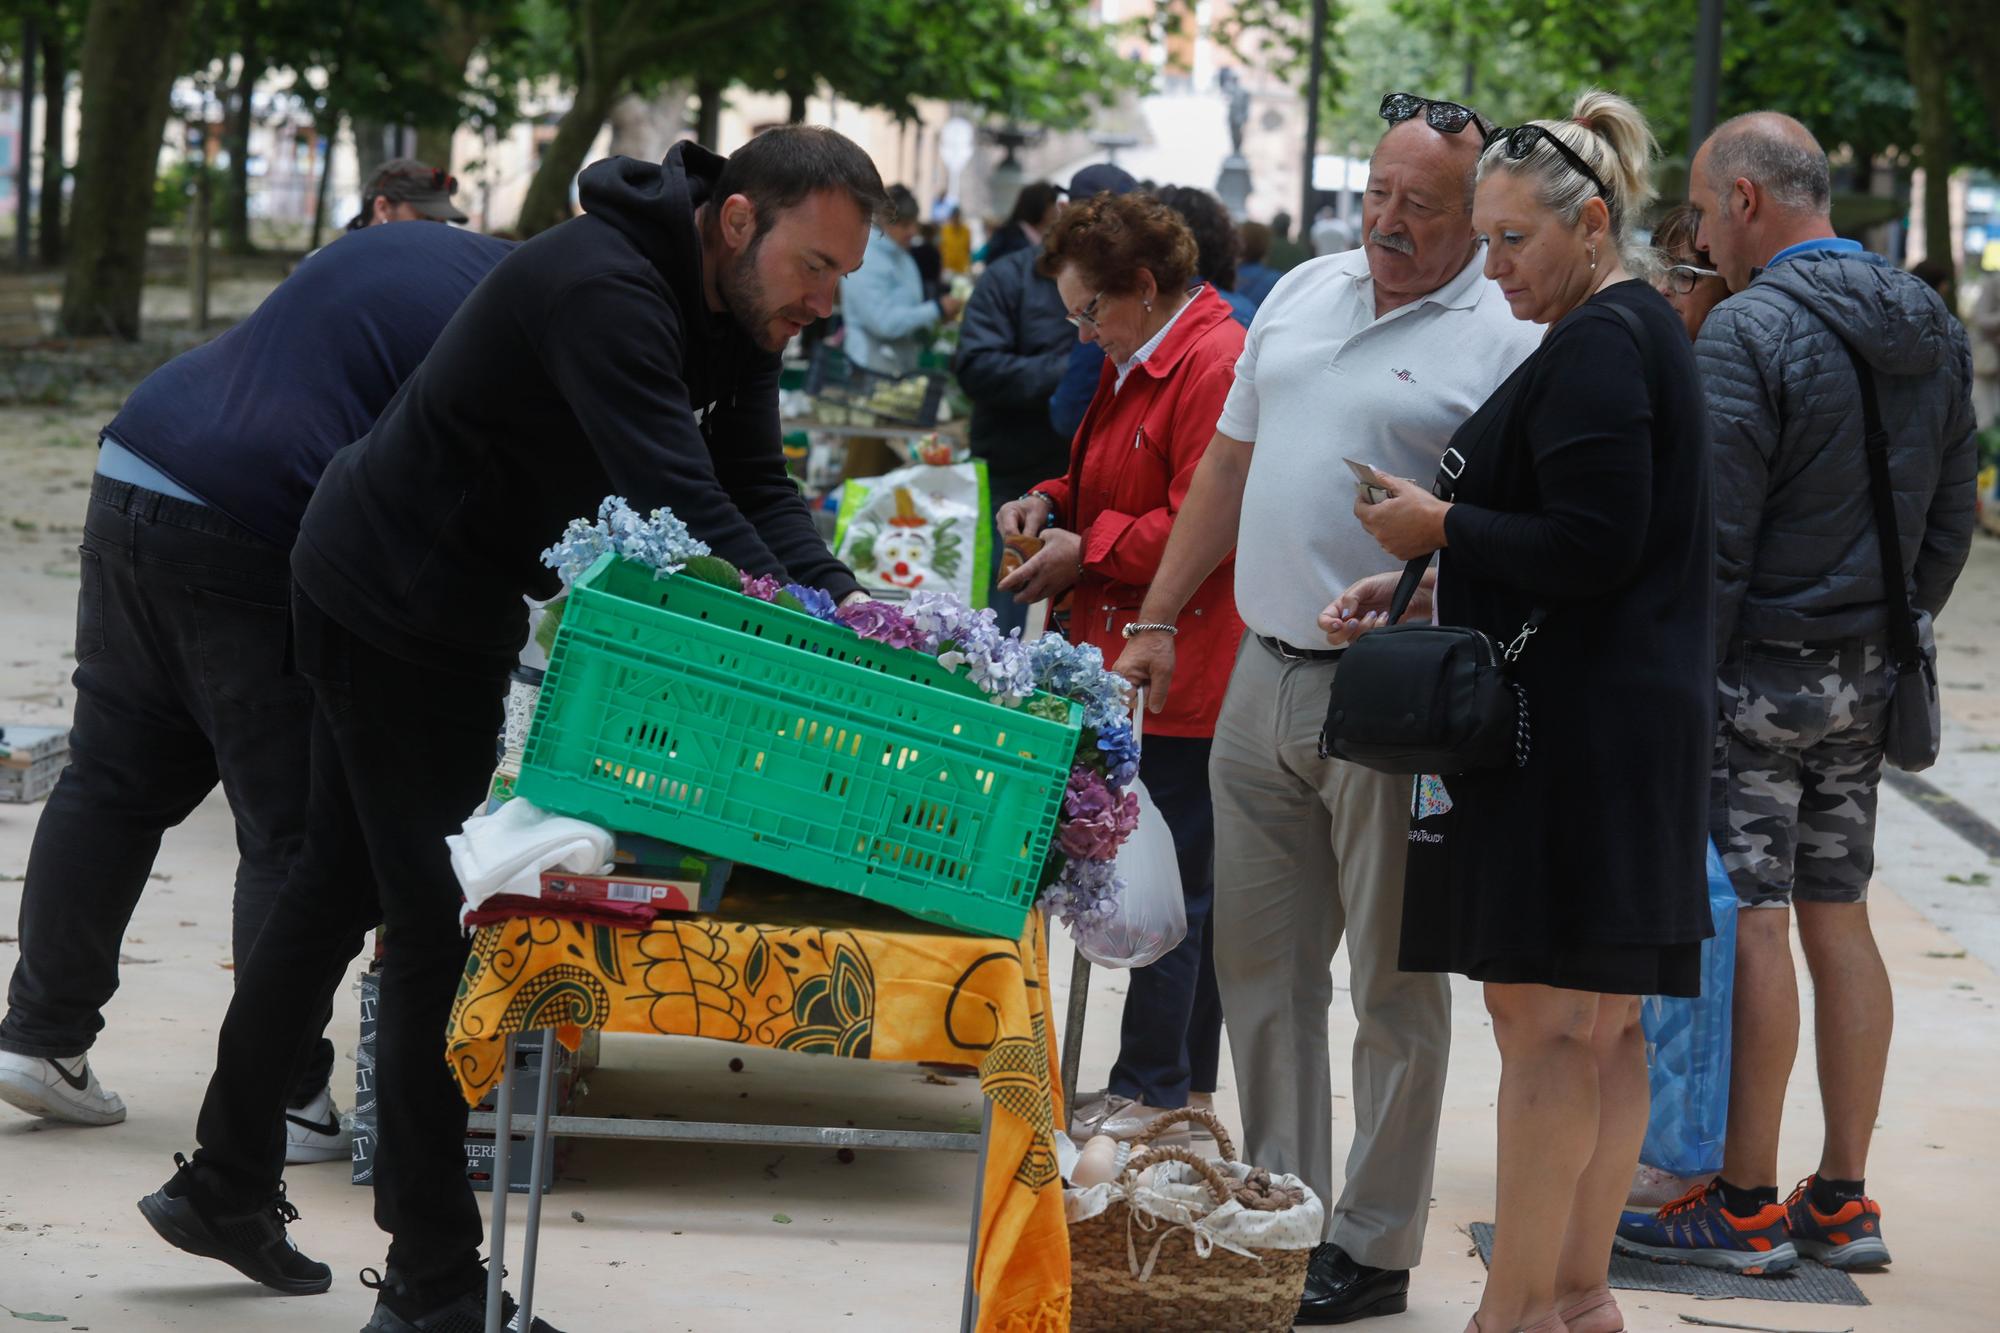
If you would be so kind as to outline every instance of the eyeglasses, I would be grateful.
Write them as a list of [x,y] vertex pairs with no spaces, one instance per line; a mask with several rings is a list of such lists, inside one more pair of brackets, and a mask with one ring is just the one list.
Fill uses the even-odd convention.
[[1477,126],[1485,143],[1493,138],[1486,123],[1473,109],[1458,103],[1431,99],[1404,92],[1393,92],[1383,98],[1378,113],[1381,118],[1393,125],[1413,118],[1421,113],[1430,127],[1440,133],[1455,134],[1462,132],[1468,125]]
[[1718,271],[1689,264],[1674,264],[1667,267],[1662,274],[1662,281],[1678,295],[1690,295],[1700,280],[1721,277]]
[[1066,315],[1067,322],[1079,329],[1088,326],[1094,329],[1098,326],[1096,312],[1105,292],[1099,291],[1081,311]]
[[1538,143],[1548,143],[1567,164],[1591,182],[1608,205],[1613,202],[1613,194],[1588,163],[1558,137],[1540,125],[1528,124],[1509,130],[1498,131],[1491,142],[1498,141],[1504,144],[1504,152],[1509,160],[1520,161],[1528,157]]

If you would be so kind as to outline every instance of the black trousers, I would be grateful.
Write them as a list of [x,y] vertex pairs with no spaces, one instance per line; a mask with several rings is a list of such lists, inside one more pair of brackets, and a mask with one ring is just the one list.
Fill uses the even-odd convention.
[[310,744],[310,798],[306,843],[246,964],[220,1033],[216,1066],[198,1122],[197,1180],[224,1201],[250,1206],[275,1193],[283,1167],[283,1064],[302,1055],[317,1035],[316,1016],[335,994],[369,927],[385,925],[376,1070],[379,1119],[374,1189],[376,1223],[392,1237],[387,1262],[416,1285],[458,1286],[475,1282],[482,1223],[465,1171],[463,1145],[468,1110],[444,1058],[448,1019],[468,954],[459,922],[461,896],[445,843],[483,798],[494,767],[508,674],[460,674],[412,664],[369,646],[295,590],[293,616],[297,664],[317,697]]
[[[234,814],[239,855],[232,909],[232,946],[237,967],[245,963],[305,836],[311,695],[304,682],[287,670],[289,555],[211,509],[99,476],[93,484],[82,545],[70,759],[37,824],[27,867],[19,925],[20,958],[10,982],[0,1050],[65,1059],[88,1051],[104,1024],[102,1009],[117,989],[119,948],[166,831],[181,823],[220,782]],[[328,1083],[334,1048],[321,1036],[331,1009],[322,1008],[287,1091],[290,1104],[303,1104]],[[183,883],[181,893],[202,896],[205,886]]]
[[1184,940],[1156,963],[1131,970],[1122,1020],[1120,1052],[1110,1074],[1108,1090],[1168,1110],[1186,1105],[1190,1091],[1211,1093],[1216,1090],[1223,1016],[1216,981],[1210,920],[1214,894],[1214,824],[1209,785],[1210,738],[1146,736],[1142,749],[1140,778],[1173,834],[1188,927]]

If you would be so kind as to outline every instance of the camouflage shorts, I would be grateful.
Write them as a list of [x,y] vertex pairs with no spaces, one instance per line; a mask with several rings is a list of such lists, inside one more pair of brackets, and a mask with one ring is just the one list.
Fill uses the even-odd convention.
[[1745,642],[1725,665],[1718,680],[1719,728],[1711,796],[1710,832],[1745,907],[1784,907],[1792,901],[1842,903],[1864,902],[1873,869],[1877,795],[1892,677],[1882,645],[1871,641],[1817,643]]

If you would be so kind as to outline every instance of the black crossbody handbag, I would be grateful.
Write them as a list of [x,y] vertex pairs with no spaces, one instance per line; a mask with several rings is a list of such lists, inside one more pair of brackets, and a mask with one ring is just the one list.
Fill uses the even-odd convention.
[[[1544,608],[1535,607],[1515,638],[1504,647],[1474,627],[1401,623],[1431,557],[1410,560],[1393,598],[1387,625],[1363,635],[1343,653],[1335,675],[1319,752],[1386,773],[1451,775],[1472,770],[1526,766],[1532,742],[1528,699],[1509,670],[1545,620]],[[1462,453],[1446,449],[1432,492],[1449,503],[1466,463]],[[1625,324],[1645,356],[1651,345],[1637,316],[1620,304],[1604,306]]]
[[[1429,554],[1408,562],[1392,602],[1387,626],[1364,634],[1342,654],[1335,674],[1320,746],[1320,753],[1391,774],[1455,774],[1469,770],[1525,765],[1532,742],[1526,693],[1508,671],[1540,626],[1545,612],[1536,607],[1515,639],[1503,648],[1484,632],[1470,627],[1401,622],[1432,558]],[[1432,493],[1449,502],[1465,461],[1454,448],[1446,450]]]
[[1860,388],[1872,503],[1874,508],[1887,613],[1888,648],[1895,676],[1885,730],[1885,759],[1891,766],[1910,772],[1926,770],[1938,759],[1941,746],[1941,714],[1933,630],[1929,614],[1911,606],[1904,569],[1888,457],[1890,441],[1881,416],[1874,376],[1856,348],[1842,339]]

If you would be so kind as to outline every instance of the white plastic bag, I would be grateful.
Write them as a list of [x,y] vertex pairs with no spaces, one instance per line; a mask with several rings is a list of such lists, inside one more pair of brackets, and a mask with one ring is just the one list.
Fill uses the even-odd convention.
[[993,527],[987,517],[987,478],[985,462],[975,460],[936,467],[920,463],[881,476],[849,480],[843,489],[834,552],[851,567],[863,588],[879,593],[947,592],[973,607],[985,604]]
[[1188,932],[1177,854],[1171,832],[1141,781],[1134,780],[1131,789],[1139,796],[1140,816],[1136,829],[1119,849],[1116,864],[1124,885],[1117,911],[1109,918],[1079,927],[1075,939],[1077,949],[1093,964],[1113,968],[1133,968],[1153,963],[1177,946]]

